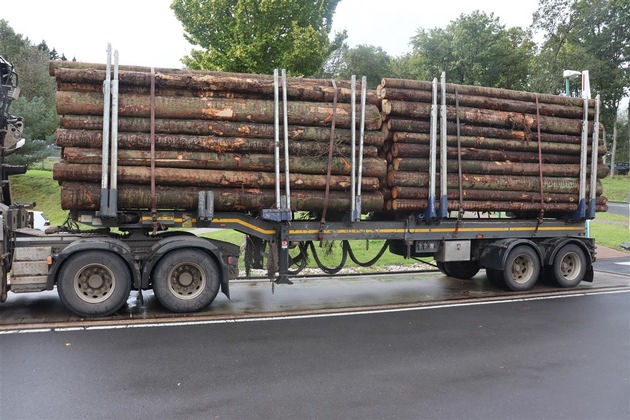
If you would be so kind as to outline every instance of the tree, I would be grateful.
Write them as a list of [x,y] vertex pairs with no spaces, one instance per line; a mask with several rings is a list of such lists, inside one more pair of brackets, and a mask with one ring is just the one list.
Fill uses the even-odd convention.
[[419,77],[425,79],[431,79],[440,75],[442,71],[446,72],[447,80],[454,83],[516,89],[521,90],[527,87],[531,61],[535,50],[535,44],[532,40],[530,32],[517,27],[506,29],[493,14],[488,15],[482,12],[476,11],[468,15],[463,14],[444,29],[438,28],[429,30],[419,29],[411,42],[418,67]]
[[422,58],[415,54],[411,53],[409,53],[393,58],[390,62],[389,70],[390,72],[389,77],[405,79],[413,79],[420,80],[424,78],[424,72],[420,70]]
[[287,68],[292,74],[311,75],[317,72],[333,51],[341,46],[345,37],[339,33],[332,43],[328,38],[331,28],[333,15],[339,0],[264,0],[174,0],[171,6],[176,16],[182,23],[186,39],[192,44],[204,49],[194,49],[182,61],[188,68],[251,73],[271,73],[274,68]]
[[56,153],[51,147],[54,140],[53,134],[58,127],[58,119],[55,106],[55,83],[48,73],[49,51],[46,50],[44,41],[37,46],[31,44],[29,40],[21,35],[15,33],[5,20],[0,20],[0,50],[5,58],[13,64],[19,76],[20,98],[13,102],[10,111],[14,115],[24,117],[25,121],[24,137],[27,141],[25,146],[18,152],[7,157],[7,162],[14,164],[28,164],[40,160],[44,157]]
[[533,28],[543,34],[544,42],[536,62],[532,87],[540,92],[559,93],[563,91],[562,71],[566,69],[579,70],[589,69],[592,94],[600,94],[603,106],[601,119],[608,128],[607,133],[611,135],[622,98],[630,93],[630,3],[626,0],[540,0],[539,8],[534,15]]
[[342,50],[341,62],[336,77],[340,79],[349,79],[354,74],[359,78],[363,76],[367,76],[368,85],[372,88],[376,87],[384,76],[389,76],[390,72],[389,68],[391,60],[390,56],[380,47],[369,45],[360,45],[354,48],[346,48]]

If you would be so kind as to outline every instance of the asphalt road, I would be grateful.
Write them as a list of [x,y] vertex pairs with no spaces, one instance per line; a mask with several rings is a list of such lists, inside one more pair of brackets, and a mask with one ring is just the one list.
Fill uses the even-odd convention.
[[630,293],[626,292],[446,307],[373,314],[160,327],[18,333],[0,335],[0,419],[30,418],[63,419],[79,418],[236,418],[240,419],[301,418],[423,418],[518,419],[541,418],[568,419],[630,419]]
[[608,208],[608,212],[611,213],[624,216],[629,218],[629,213],[630,205],[626,203],[609,202],[608,204],[607,202]]

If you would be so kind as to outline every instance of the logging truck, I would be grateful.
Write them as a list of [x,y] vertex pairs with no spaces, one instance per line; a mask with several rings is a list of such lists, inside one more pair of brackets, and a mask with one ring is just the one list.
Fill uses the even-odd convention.
[[[80,316],[108,316],[123,308],[132,290],[152,290],[160,304],[172,312],[191,312],[205,309],[220,291],[229,297],[229,281],[238,276],[239,246],[195,235],[181,228],[231,229],[245,234],[244,258],[247,268],[266,269],[272,282],[287,283],[305,267],[310,254],[325,274],[337,274],[349,256],[356,264],[371,265],[386,251],[409,258],[431,257],[442,274],[468,280],[484,269],[489,280],[498,287],[514,291],[530,290],[540,278],[547,277],[563,288],[593,281],[594,240],[586,237],[585,222],[606,209],[598,183],[599,101],[523,93],[531,110],[514,113],[509,108],[525,101],[510,91],[450,85],[445,80],[428,82],[428,89],[412,93],[413,81],[387,80],[387,99],[367,89],[365,79],[344,84],[288,79],[277,71],[272,78],[159,70],[119,69],[116,53],[113,66],[110,53],[106,64],[92,67],[67,86],[61,77],[69,72],[58,71],[58,89],[76,88],[87,77],[98,76],[98,88],[86,86],[57,108],[98,96],[97,104],[83,105],[76,112],[61,110],[62,128],[58,141],[64,151],[55,175],[62,186],[62,206],[69,210],[69,222],[46,232],[34,230],[27,215],[32,206],[12,202],[9,179],[13,175],[26,173],[26,167],[6,164],[5,157],[21,148],[24,120],[9,113],[9,104],[18,97],[17,74],[10,62],[0,58],[0,155],[2,187],[0,246],[0,303],[6,300],[8,294],[56,289],[66,308]],[[208,178],[190,187],[175,182],[195,173],[214,174],[209,168],[168,166],[167,162],[188,162],[194,158],[159,141],[177,143],[177,136],[167,131],[187,118],[197,122],[237,115],[206,107],[200,115],[174,117],[161,107],[190,97],[171,92],[178,76],[186,87],[209,80],[235,83],[236,94],[222,96],[240,104],[264,89],[271,96],[260,103],[273,109],[273,121],[263,121],[260,115],[250,114],[240,123],[239,133],[252,132],[253,120],[262,139],[263,122],[269,127],[270,165],[253,169],[270,175],[269,190],[254,190],[242,174],[242,184],[227,187]],[[315,119],[313,134],[330,136],[325,155],[309,158],[324,164],[319,173],[295,174],[299,160],[290,156],[294,132],[306,133],[311,127],[294,128],[294,124],[308,125],[306,110],[298,117],[287,102],[292,100],[294,83],[303,83],[294,93],[315,92],[324,96],[326,118]],[[506,145],[488,151],[488,157],[470,158],[472,135],[465,133],[475,125],[465,118],[489,119],[484,128],[494,139],[524,133],[534,140],[505,139],[503,144],[532,148],[533,152],[518,149],[506,158]],[[82,126],[80,136],[100,138],[100,150],[83,149],[72,154],[71,145],[61,143],[74,120],[85,124],[98,120],[97,133]],[[363,162],[370,146],[365,139],[382,135],[384,139],[372,160],[382,159],[384,171],[374,189],[367,191],[364,168],[379,166]],[[342,241],[341,264],[327,268],[317,257],[316,242]],[[353,253],[350,240],[383,240],[383,248],[372,261],[359,261]],[[144,121],[148,131],[131,135],[119,132],[121,126]],[[576,161],[555,163],[556,170],[576,170],[559,178],[548,174],[554,159],[570,157]],[[396,152],[426,144],[425,158]],[[209,164],[227,174],[227,157],[221,154]],[[577,153],[549,154],[546,148],[560,143]],[[391,132],[402,125],[425,128],[427,133],[399,130],[400,137]],[[147,147],[130,147],[124,140],[143,136]],[[377,131],[366,130],[366,116],[379,119]],[[207,104],[221,96],[199,87]],[[576,122],[554,113],[568,110],[579,115]],[[493,121],[508,114],[512,125],[509,129]],[[125,101],[142,90],[144,96],[133,107]],[[143,153],[145,173],[131,171]],[[428,97],[428,105],[412,106],[419,95]],[[205,144],[217,140],[219,133],[204,133]],[[533,180],[535,188],[505,186]],[[125,80],[146,80],[144,86],[125,85]],[[72,156],[99,158],[71,164]],[[552,123],[571,125],[570,130],[548,128]],[[334,175],[336,157],[344,162],[339,174]],[[176,158],[160,155],[159,151],[177,150]],[[301,188],[311,180],[321,180],[321,186]],[[477,105],[495,113],[469,111]],[[251,150],[243,150],[239,162],[249,158]],[[418,138],[417,144],[403,141],[404,136]],[[486,212],[500,212],[503,217],[486,217]],[[99,107],[100,117],[84,109]],[[535,171],[530,177],[518,177],[526,170]],[[191,135],[186,145],[202,140]],[[428,115],[412,119],[425,108]],[[320,143],[312,139],[306,149]],[[97,175],[85,175],[96,167]],[[487,185],[478,189],[474,181]]]

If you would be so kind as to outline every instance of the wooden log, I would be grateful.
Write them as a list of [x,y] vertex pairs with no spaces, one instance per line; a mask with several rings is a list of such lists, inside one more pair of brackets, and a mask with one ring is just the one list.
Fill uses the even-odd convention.
[[[459,94],[490,97],[506,99],[511,99],[529,101],[535,101],[537,96],[540,103],[545,103],[579,107],[583,106],[583,99],[556,95],[535,93],[498,88],[453,84],[447,83],[445,87],[447,93],[454,93],[456,86]],[[402,79],[384,78],[381,82],[382,87],[386,88],[407,89],[432,90],[432,82],[415,80]],[[595,107],[595,100],[588,100],[589,107]],[[438,82],[438,91],[441,91],[441,87]]]
[[[538,154],[538,142],[528,142],[516,140],[497,139],[477,136],[460,136],[460,146],[466,148],[491,149],[491,150],[514,151],[529,152]],[[575,155],[579,155],[581,150],[581,145],[573,144],[545,142],[541,142],[540,147],[543,153]],[[396,143],[421,144],[430,144],[430,134],[400,132],[393,133],[393,140]],[[458,137],[448,135],[446,145],[456,147],[458,143]],[[605,144],[601,143],[601,145],[598,149],[598,156],[604,156],[607,150]],[[588,147],[590,157],[591,146]]]
[[[460,124],[459,130],[461,136],[483,137],[510,140],[518,140],[528,142],[538,142],[538,137],[537,132],[529,130],[517,130],[467,124]],[[387,133],[391,132],[392,136],[398,132],[406,132],[411,133],[426,134],[430,132],[430,124],[429,120],[413,120],[405,119],[391,118],[386,121]],[[557,134],[541,132],[541,142],[547,142],[577,144],[581,145],[581,135],[575,135]],[[452,135],[457,135],[457,124],[452,122],[447,122],[447,134]],[[603,139],[603,133],[600,137]],[[604,144],[603,140],[600,143]]]
[[[526,212],[531,213],[540,211],[542,207],[540,203],[519,202],[477,201],[464,201],[461,206],[465,211],[494,212]],[[393,200],[388,206],[392,211],[405,212],[426,210],[427,206],[426,200],[406,200]],[[578,203],[545,203],[544,208],[546,214],[553,213],[560,213],[564,214],[578,211]],[[448,211],[456,211],[460,209],[460,205],[458,201],[450,201],[448,204]],[[607,211],[607,205],[596,205],[596,212],[603,212]]]
[[[189,151],[206,151],[222,153],[248,153],[273,154],[275,149],[275,140],[266,138],[222,137],[167,134],[155,134],[155,149],[162,150]],[[58,129],[56,133],[56,145],[63,147],[99,148],[102,144],[102,132],[89,130],[74,130]],[[299,141],[292,140],[289,145],[289,151],[291,155],[300,156],[328,156],[329,145],[323,142]],[[119,133],[118,140],[118,149],[149,150],[151,144],[150,135],[145,133]],[[351,147],[347,145],[334,144],[334,155],[351,156]],[[376,146],[364,146],[364,157],[376,158],[378,154]]]
[[[258,100],[182,97],[168,97],[156,96],[155,101],[155,118],[201,119],[246,122],[267,123],[274,123],[274,102],[267,100]],[[57,91],[57,113],[61,115],[67,114],[80,115],[102,115],[103,102],[102,95],[88,92],[75,92]],[[301,125],[330,126],[333,114],[333,105],[323,103],[290,101],[288,105],[288,117],[291,124]],[[141,95],[120,95],[119,100],[119,117],[150,117],[150,97]],[[377,107],[373,105],[366,105],[365,130],[378,130],[381,126],[381,116]],[[347,104],[339,103],[336,110],[336,126],[340,128],[349,128],[351,123],[351,107]],[[357,127],[360,122],[357,118]]]
[[[535,101],[528,101],[520,100],[458,94],[459,106],[478,108],[501,111],[516,112],[531,114],[535,115],[537,111],[537,107]],[[381,88],[379,96],[383,99],[410,102],[415,102],[432,103],[432,92],[428,90]],[[583,107],[572,105],[559,105],[539,102],[538,109],[539,115],[579,119],[583,119]],[[451,106],[455,106],[456,102],[455,94],[447,93],[446,98],[446,103]],[[594,118],[594,109],[589,107],[589,119]],[[438,93],[437,101],[441,104],[441,93]]]
[[[217,169],[251,171],[274,172],[275,168],[275,160],[273,155],[268,154],[198,152],[163,151],[158,150],[154,156],[156,167],[202,169]],[[323,156],[290,156],[289,160],[291,172],[302,174],[319,174],[324,176],[327,172],[328,158]],[[101,149],[66,147],[63,151],[63,158],[66,162],[76,164],[98,164],[102,162]],[[146,150],[130,150],[120,149],[118,153],[118,164],[124,166],[151,166],[151,152]],[[367,158],[363,160],[362,176],[385,178],[387,171],[387,163],[384,159],[376,158]],[[346,157],[334,156],[331,162],[332,175],[351,175],[351,162]],[[282,170],[284,170],[284,157],[280,161]]]
[[[263,172],[208,170],[201,169],[193,170],[177,168],[167,168],[157,167],[155,171],[155,182],[160,185],[183,186],[202,186],[206,188],[218,187],[269,188],[275,188],[275,174]],[[53,179],[61,181],[101,182],[101,166],[90,164],[73,164],[62,162],[53,165]],[[151,168],[135,166],[118,166],[118,182],[123,183],[149,185],[151,180]],[[290,178],[290,186],[298,189],[325,190],[328,177],[320,175],[301,174],[291,173]],[[330,188],[336,190],[345,190],[350,188],[351,181],[348,176],[334,175],[330,177]],[[380,188],[380,179],[373,177],[362,177],[362,190],[376,190]],[[280,179],[284,186],[284,173]]]
[[[274,125],[253,123],[220,121],[171,119],[156,119],[154,126],[155,132],[159,134],[177,134],[206,135],[226,137],[265,138],[274,138]],[[326,127],[320,127],[289,125],[288,130],[288,136],[290,140],[297,140],[330,141],[331,129]],[[84,130],[102,130],[102,116],[86,116],[68,115],[60,117],[60,126],[67,129]],[[137,132],[150,133],[150,118],[141,118],[123,117],[118,120],[119,132]],[[380,146],[384,143],[385,137],[381,131],[364,131],[364,145]],[[351,143],[351,129],[335,129],[334,143]],[[356,136],[358,144],[359,134],[357,129]]]
[[[521,113],[498,111],[467,107],[459,107],[459,117],[461,122],[479,125],[487,125],[496,127],[523,130],[535,132],[539,129],[535,115]],[[383,100],[382,105],[383,112],[387,115],[411,118],[430,118],[431,105],[422,103],[387,100]],[[582,120],[556,117],[540,116],[538,120],[541,132],[580,135],[582,128]],[[447,106],[447,119],[454,122],[457,117],[457,109],[452,106]],[[592,132],[592,121],[589,125],[589,132]]]
[[[275,206],[275,191],[260,189],[242,189],[213,189],[215,211],[257,211]],[[94,183],[64,182],[61,185],[61,208],[65,210],[98,210],[100,206],[100,184]],[[200,187],[175,187],[159,185],[156,189],[156,208],[163,210],[172,210],[195,211],[198,207],[198,192],[207,189]],[[149,210],[151,206],[151,199],[150,188],[144,185],[120,184],[118,191],[118,202],[120,210]],[[322,211],[324,202],[321,192],[305,190],[291,190],[291,203],[294,211]],[[347,212],[350,208],[350,197],[348,193],[337,191],[330,191],[328,206],[329,211],[338,212]],[[367,212],[380,211],[383,207],[383,194],[377,191],[362,193],[362,211]]]
[[[274,92],[274,83],[273,78],[266,78],[250,77],[246,74],[232,75],[228,73],[183,74],[156,71],[155,76],[156,95],[164,96],[162,89],[175,89],[190,92],[219,91],[244,93],[250,95],[255,95],[261,98],[273,98]],[[329,80],[322,80],[318,83],[292,78],[287,78],[287,98],[293,100],[315,102],[333,102],[335,92]],[[60,68],[55,71],[56,82],[101,85],[106,77],[106,71],[95,69],[76,69]],[[133,86],[149,87],[151,83],[151,72],[120,70],[119,75],[119,83],[120,87]],[[350,103],[352,95],[351,89],[347,87],[338,87],[337,92],[337,100],[341,103]],[[366,95],[366,103],[376,105],[379,101],[375,91],[368,91]],[[360,99],[360,88],[357,96],[357,104]]]
[[[482,175],[462,174],[462,187],[468,189],[494,190],[501,191],[521,191],[540,192],[540,181],[538,176],[518,176]],[[425,173],[398,171],[390,171],[387,176],[387,186],[392,187],[398,186],[421,187],[429,186],[429,175]],[[548,193],[575,194],[579,193],[579,179],[564,177],[549,177],[544,179],[543,192]],[[450,174],[447,177],[447,188],[459,188],[459,180],[458,175]],[[597,181],[597,194],[601,195],[602,191],[602,185],[600,181]]]
[[[541,170],[544,177],[579,177],[580,171],[580,164],[544,164],[501,161],[462,160],[461,164],[461,168],[464,173],[471,174],[484,174],[516,176],[521,175],[529,175],[538,176]],[[399,171],[417,171],[419,172],[428,171],[430,167],[430,162],[428,158],[396,158],[391,162],[392,170]],[[450,158],[447,162],[447,171],[450,173],[458,173],[458,161]],[[605,165],[600,165],[598,169],[598,178],[602,178],[606,177],[608,170]],[[438,159],[436,166],[439,170],[440,164]],[[590,167],[588,172],[590,175]]]
[[[460,153],[463,160],[494,161],[506,162],[539,163],[539,157],[537,153],[518,151],[509,151],[475,148],[463,148],[459,154],[457,147],[447,147],[447,159],[457,160]],[[425,158],[429,156],[430,149],[429,145],[408,143],[393,143],[388,150],[392,157],[387,159],[391,163],[393,158]],[[549,164],[580,164],[580,155],[570,155],[546,153],[542,155],[542,163]],[[439,153],[440,149],[438,146],[435,153]]]
[[[252,79],[269,80],[273,80],[273,76],[265,74],[240,73],[211,71],[156,67],[154,70],[159,73],[186,75],[208,75],[245,78]],[[105,70],[106,65],[102,63],[92,63],[51,60],[49,63],[49,72],[50,76],[55,76],[57,69],[86,69]],[[288,81],[295,81],[303,83],[318,84],[322,84],[326,86],[332,86],[332,81],[329,79],[321,79],[297,77],[288,77]],[[151,73],[151,67],[130,65],[119,65],[119,71],[129,71]],[[335,83],[340,87],[351,87],[350,80],[340,80]],[[356,86],[358,91],[360,88],[360,81],[357,81]]]
[[[158,96],[164,96],[175,97],[179,96],[190,97],[212,98],[241,99],[251,99],[253,100],[262,99],[261,95],[236,92],[201,90],[188,90],[166,87],[162,87],[154,93]],[[57,81],[57,91],[83,92],[102,93],[102,84],[91,84],[79,83],[61,82]],[[123,85],[119,87],[119,94],[150,95],[150,87],[129,85]]]
[[[462,193],[464,200],[481,201],[511,201],[541,203],[541,195],[539,192],[523,191],[504,191],[473,189],[463,189]],[[390,193],[391,199],[401,199],[426,200],[428,197],[428,188],[424,187],[405,187],[397,186],[390,189]],[[544,193],[542,196],[543,202],[548,203],[559,202],[578,203],[579,199],[578,194]],[[447,196],[449,200],[459,200],[459,188],[452,188],[447,190]],[[596,200],[598,204],[607,204],[608,200],[603,196],[598,196]]]

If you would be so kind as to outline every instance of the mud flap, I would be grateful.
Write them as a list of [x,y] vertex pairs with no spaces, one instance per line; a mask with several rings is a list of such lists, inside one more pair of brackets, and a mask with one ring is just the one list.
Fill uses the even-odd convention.
[[4,262],[0,260],[0,303],[1,303],[5,302],[7,298],[8,288],[8,280]]
[[587,282],[592,283],[594,279],[594,271],[593,266],[594,265],[590,264],[589,265],[584,276],[583,281]]

